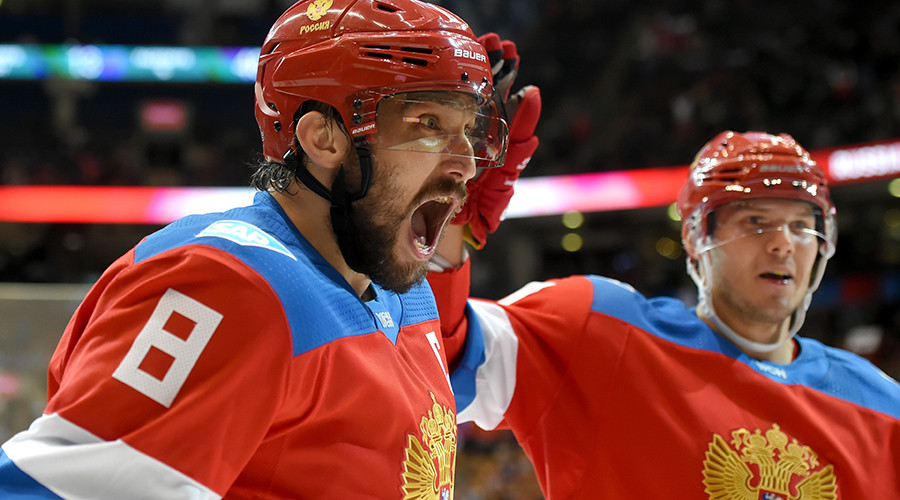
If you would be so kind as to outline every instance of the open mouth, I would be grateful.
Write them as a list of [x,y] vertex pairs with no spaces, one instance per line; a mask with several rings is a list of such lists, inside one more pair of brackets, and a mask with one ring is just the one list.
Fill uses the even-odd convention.
[[412,214],[411,221],[412,240],[417,253],[424,259],[430,258],[434,252],[439,238],[446,222],[458,206],[458,200],[452,196],[441,196],[422,203]]
[[768,272],[760,273],[760,277],[767,280],[784,284],[788,283],[794,279],[792,275],[788,273],[780,271],[772,271]]

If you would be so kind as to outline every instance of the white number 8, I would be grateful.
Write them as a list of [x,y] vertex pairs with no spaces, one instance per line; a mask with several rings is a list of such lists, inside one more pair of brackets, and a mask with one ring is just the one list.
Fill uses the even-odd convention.
[[[190,297],[169,288],[163,295],[147,323],[137,336],[128,352],[112,376],[168,408],[172,403],[223,317],[220,313]],[[174,358],[164,377],[160,379],[139,368],[152,347],[156,348]],[[167,322],[174,312],[195,322],[193,329],[184,340],[164,329]]]

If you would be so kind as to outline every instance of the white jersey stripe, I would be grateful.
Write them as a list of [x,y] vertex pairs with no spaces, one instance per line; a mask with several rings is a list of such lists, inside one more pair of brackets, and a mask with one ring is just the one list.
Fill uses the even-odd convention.
[[512,326],[503,308],[493,303],[471,300],[469,304],[475,312],[483,333],[485,353],[485,362],[477,369],[476,380],[476,397],[465,409],[459,409],[458,418],[460,422],[473,421],[481,428],[487,430],[494,429],[503,419],[515,390],[518,341]]
[[39,416],[28,430],[19,433],[3,444],[2,449],[8,457],[18,468],[54,493],[66,499],[77,500],[129,499],[134,500],[166,498],[201,500],[222,498],[215,492],[177,470],[133,448],[121,440],[105,441],[57,415],[57,414]]

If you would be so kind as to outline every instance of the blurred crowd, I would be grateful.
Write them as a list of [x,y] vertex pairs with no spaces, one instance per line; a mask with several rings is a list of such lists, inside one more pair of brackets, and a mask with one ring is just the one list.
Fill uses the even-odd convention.
[[[627,2],[600,0],[437,0],[469,21],[476,32],[495,31],[516,41],[522,60],[518,82],[540,85],[545,108],[537,131],[542,143],[524,176],[537,176],[686,164],[707,140],[724,129],[788,132],[809,150],[900,137],[900,5],[825,1],[736,0]],[[253,115],[250,85],[146,84],[0,81],[6,117],[0,124],[0,184],[159,185],[247,185],[250,168],[261,152]],[[98,1],[7,0],[0,4],[0,43],[59,43],[176,44],[254,46],[261,43],[270,24],[290,1]],[[854,204],[837,199],[842,240],[804,332],[871,357],[896,378],[900,373],[900,222],[891,233],[883,225],[891,201]],[[0,282],[90,282],[114,258],[154,228],[0,223]],[[620,250],[637,244],[641,232],[663,230],[679,238],[663,221],[640,228],[617,225],[613,214],[589,216],[585,227],[620,243],[617,252],[567,255],[537,246],[530,280],[587,271],[610,275],[656,291],[692,296],[681,260],[660,263],[660,255]],[[465,457],[460,463],[457,499],[540,499],[529,465],[507,433],[486,436],[472,429],[463,432]],[[147,99],[175,99],[187,104],[191,117],[185,129],[174,133],[154,133],[139,127],[138,106]],[[479,258],[506,262],[524,247],[525,222],[510,220]],[[488,297],[521,286],[521,272],[505,280],[475,279],[474,287]]]
[[[685,164],[705,141],[723,129],[788,131],[809,149],[900,137],[900,4],[858,5],[832,0],[791,2],[714,0],[700,3],[683,0],[638,3],[589,0],[558,2],[531,0],[437,0],[469,21],[476,32],[494,31],[516,41],[522,58],[519,82],[540,85],[546,106],[537,131],[543,143],[526,175],[545,175]],[[3,140],[18,147],[2,149],[4,183],[153,183],[161,181],[148,163],[167,163],[178,175],[165,181],[192,184],[245,182],[246,170],[226,167],[229,162],[250,160],[259,148],[252,116],[252,93],[245,88],[197,89],[195,85],[162,84],[152,85],[92,84],[10,82],[3,85],[29,96],[9,103],[17,120],[10,124]],[[239,10],[233,1],[203,2],[198,1],[78,2],[80,9],[61,9],[51,0],[10,0],[0,5],[0,17],[16,16],[16,23],[0,23],[0,42],[238,45],[258,46],[272,21],[289,1],[248,1]],[[145,139],[121,133],[134,128],[135,104],[150,95],[174,96],[195,105],[190,130],[176,140],[178,147],[148,146]],[[214,174],[195,173],[206,160],[216,163]],[[129,144],[144,149],[129,152]]]

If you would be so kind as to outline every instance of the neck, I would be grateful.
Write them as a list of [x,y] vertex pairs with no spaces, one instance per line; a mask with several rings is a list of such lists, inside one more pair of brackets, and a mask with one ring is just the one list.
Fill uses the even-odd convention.
[[728,340],[751,358],[782,364],[788,364],[794,359],[795,342],[787,328],[789,320],[785,320],[776,328],[753,328],[749,324],[739,331],[732,328],[722,319],[713,317],[704,310],[698,307],[698,315],[711,329]]
[[289,188],[289,192],[275,191],[272,195],[298,230],[332,267],[336,269],[360,297],[367,291],[371,282],[367,276],[352,270],[346,262],[340,249],[330,223],[330,206],[329,202],[311,192],[306,187],[294,182]]

